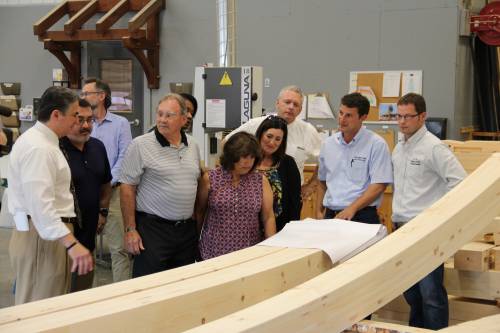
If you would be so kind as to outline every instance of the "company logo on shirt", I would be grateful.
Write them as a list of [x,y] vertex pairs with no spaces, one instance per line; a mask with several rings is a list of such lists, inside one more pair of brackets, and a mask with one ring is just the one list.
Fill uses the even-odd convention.
[[410,161],[410,165],[420,166],[422,163],[422,161],[418,159],[413,159],[411,160]]

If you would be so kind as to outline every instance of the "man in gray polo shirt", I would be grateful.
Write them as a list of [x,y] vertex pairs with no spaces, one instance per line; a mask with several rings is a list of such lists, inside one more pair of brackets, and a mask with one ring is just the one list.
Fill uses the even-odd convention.
[[122,166],[120,194],[122,211],[125,228],[125,246],[128,252],[135,255],[132,276],[138,277],[193,263],[197,252],[197,239],[196,224],[192,217],[199,177],[201,176],[199,147],[192,137],[183,133],[182,128],[187,120],[185,103],[182,97],[176,94],[167,94],[158,104],[156,116],[156,129],[134,139],[127,150]]

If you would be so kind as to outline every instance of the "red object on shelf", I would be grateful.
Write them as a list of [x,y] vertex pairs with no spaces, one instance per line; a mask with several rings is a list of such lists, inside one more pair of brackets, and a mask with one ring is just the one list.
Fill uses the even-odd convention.
[[496,46],[500,46],[500,1],[496,1],[488,4],[481,10],[479,15],[471,16],[470,21],[470,28],[471,32],[475,32],[482,41],[486,44]]

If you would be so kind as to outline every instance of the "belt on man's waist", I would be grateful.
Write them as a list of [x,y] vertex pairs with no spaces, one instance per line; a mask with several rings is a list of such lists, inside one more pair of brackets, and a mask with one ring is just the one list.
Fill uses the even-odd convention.
[[143,216],[148,218],[153,219],[159,222],[174,226],[178,226],[183,225],[194,222],[195,221],[191,218],[186,219],[170,220],[166,219],[156,215],[140,211],[136,211],[137,215]]
[[[376,206],[368,206],[363,208],[356,212],[358,213],[363,211],[372,210],[376,210]],[[340,213],[343,209],[338,210],[334,210],[327,208],[326,209],[330,211],[331,211],[334,216]]]
[[[64,223],[68,223],[77,224],[78,221],[76,217],[61,217],[61,221]],[[27,215],[28,220],[33,218],[29,215]]]

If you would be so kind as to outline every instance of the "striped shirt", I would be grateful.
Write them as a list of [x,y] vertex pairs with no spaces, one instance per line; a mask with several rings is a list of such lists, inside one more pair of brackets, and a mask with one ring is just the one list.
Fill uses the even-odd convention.
[[186,219],[192,217],[200,170],[200,154],[198,145],[192,136],[182,133],[182,140],[179,148],[173,146],[156,130],[145,134],[134,139],[130,145],[123,160],[121,175],[119,179],[121,183],[137,186],[136,197],[136,210],[156,215],[165,219],[174,220]]

